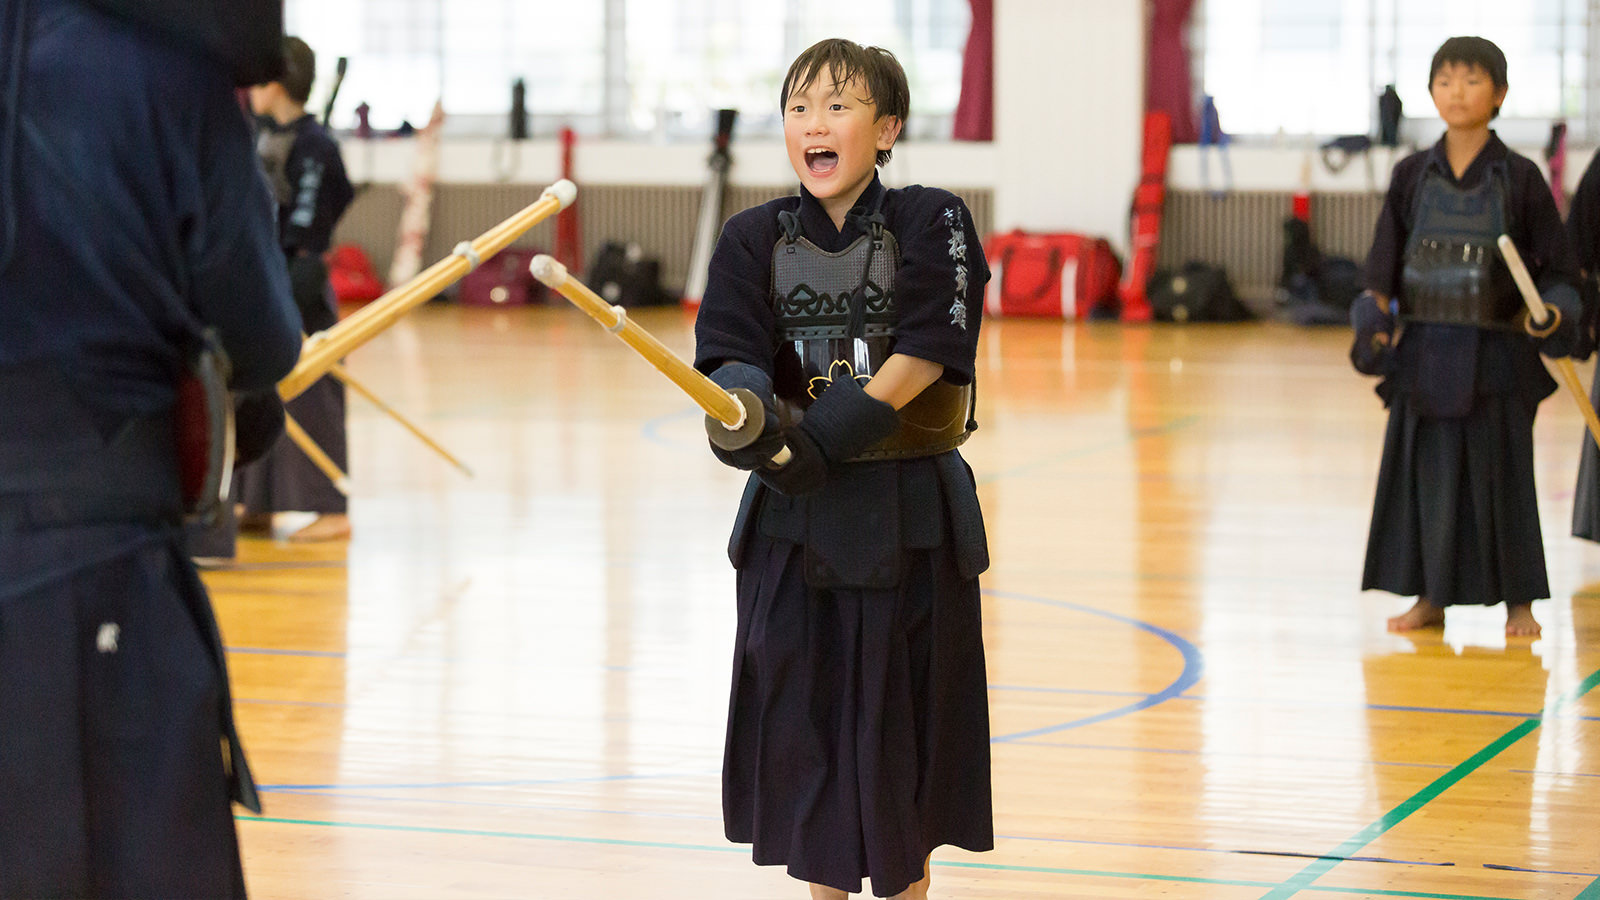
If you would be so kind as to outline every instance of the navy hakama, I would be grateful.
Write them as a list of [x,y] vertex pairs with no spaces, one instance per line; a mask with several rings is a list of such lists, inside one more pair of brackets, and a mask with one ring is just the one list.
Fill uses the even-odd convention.
[[978,579],[962,577],[951,545],[903,551],[902,580],[895,588],[810,590],[805,582],[805,546],[752,530],[738,574],[738,619],[723,781],[725,829],[729,840],[752,844],[756,864],[785,866],[794,878],[857,892],[869,872],[874,895],[891,896],[921,878],[928,853],[944,843],[979,852],[993,848],[987,695]]
[[1532,410],[1518,396],[1500,394],[1480,396],[1465,418],[1433,418],[1415,414],[1408,399],[1396,397],[1391,406],[1367,550],[1362,589],[1379,589],[1403,596],[1422,596],[1435,606],[1466,604],[1522,604],[1549,597],[1532,462]]

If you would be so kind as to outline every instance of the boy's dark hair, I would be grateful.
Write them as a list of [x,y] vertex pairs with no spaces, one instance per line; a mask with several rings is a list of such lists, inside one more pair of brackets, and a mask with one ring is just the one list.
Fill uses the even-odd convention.
[[[890,51],[877,47],[864,47],[850,40],[836,38],[821,41],[802,52],[791,65],[784,79],[780,95],[780,111],[786,109],[791,94],[812,84],[826,68],[831,73],[833,89],[840,89],[858,76],[869,95],[864,99],[874,103],[877,119],[892,115],[904,125],[909,113],[909,90],[907,78],[901,65]],[[875,164],[883,166],[890,158],[893,150],[878,150]]]
[[284,73],[277,81],[282,85],[289,98],[302,106],[308,101],[312,84],[315,78],[315,53],[306,42],[297,37],[289,36],[283,39]]
[[[1447,39],[1434,54],[1429,74],[1429,89],[1431,94],[1433,80],[1445,65],[1454,64],[1479,67],[1489,75],[1496,89],[1504,89],[1508,87],[1506,58],[1498,46],[1485,38],[1474,36],[1459,36]],[[1493,111],[1493,116],[1499,116],[1499,106]]]

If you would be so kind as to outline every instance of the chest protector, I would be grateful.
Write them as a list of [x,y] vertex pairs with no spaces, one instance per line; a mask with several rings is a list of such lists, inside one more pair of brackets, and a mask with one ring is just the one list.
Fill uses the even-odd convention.
[[[773,251],[773,303],[779,345],[775,361],[775,391],[778,397],[803,410],[809,406],[835,378],[852,377],[865,384],[893,352],[897,311],[893,283],[900,260],[897,242],[878,212],[870,216],[867,232],[841,252],[826,252],[801,235],[798,216],[785,212],[778,214],[783,232]],[[903,459],[943,453],[962,444],[975,424],[971,421],[973,386],[958,386],[940,379],[901,408],[899,431],[855,456],[852,461]]]
[[1495,247],[1498,236],[1506,232],[1506,181],[1503,164],[1496,164],[1478,187],[1466,190],[1451,183],[1443,174],[1428,170],[1418,191],[1415,221],[1405,249],[1400,304],[1401,317],[1409,321],[1455,324],[1494,329],[1517,330],[1522,303],[1510,273]]
[[288,162],[297,137],[297,129],[284,129],[266,120],[259,123],[256,143],[257,153],[271,185],[279,208],[288,207],[294,202],[294,187],[288,179]]

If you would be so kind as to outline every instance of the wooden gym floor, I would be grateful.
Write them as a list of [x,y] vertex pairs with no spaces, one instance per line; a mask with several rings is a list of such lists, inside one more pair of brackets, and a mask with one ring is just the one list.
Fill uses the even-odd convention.
[[[964,451],[979,477],[995,566],[983,579],[993,722],[996,850],[934,853],[934,898],[1600,898],[1600,548],[1566,536],[1582,424],[1566,395],[1547,400],[1536,425],[1537,468],[1553,599],[1535,604],[1544,638],[1506,640],[1503,608],[1452,610],[1444,630],[1392,636],[1383,621],[1410,601],[1357,590],[1385,415],[1371,388],[1346,362],[1347,332],[1272,325],[1129,327],[1012,320],[985,322],[979,361],[981,427]],[[627,348],[569,306],[488,311],[430,304],[349,359],[352,371],[427,426],[477,472],[468,480],[357,398],[350,401],[354,539],[309,545],[245,538],[236,567],[205,573],[223,626],[246,745],[264,789],[265,817],[240,816],[248,882],[256,898],[802,898],[806,889],[722,838],[718,781],[733,628],[732,574],[723,549],[742,481],[705,451],[699,412]],[[692,341],[689,316],[673,308],[636,317],[686,357]]]

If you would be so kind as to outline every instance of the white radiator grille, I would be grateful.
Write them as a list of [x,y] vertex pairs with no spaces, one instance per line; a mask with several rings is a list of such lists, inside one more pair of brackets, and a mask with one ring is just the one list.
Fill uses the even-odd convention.
[[[663,286],[676,292],[685,282],[702,191],[697,187],[582,185],[574,209],[579,217],[581,248],[586,261],[607,241],[638,243],[646,256],[661,259]],[[432,221],[422,260],[426,267],[444,256],[460,241],[474,238],[536,199],[541,188],[527,185],[450,184],[437,186],[432,203]],[[367,251],[379,272],[386,272],[395,247],[401,202],[400,190],[392,185],[375,185],[362,190],[338,227],[334,241],[358,243]],[[726,193],[723,217],[794,191],[788,187],[733,187]],[[971,208],[979,234],[988,234],[992,228],[992,194],[988,189],[954,190]],[[554,220],[545,220],[513,245],[552,251],[555,240]]]
[[[1218,196],[1198,191],[1177,191],[1168,194],[1158,253],[1158,266],[1174,268],[1194,259],[1225,268],[1237,292],[1244,296],[1262,298],[1271,296],[1280,274],[1284,241],[1283,223],[1292,213],[1292,195],[1287,192],[1232,192]],[[1384,198],[1379,193],[1314,194],[1311,199],[1311,227],[1313,240],[1325,255],[1350,257],[1361,263],[1366,255]]]

